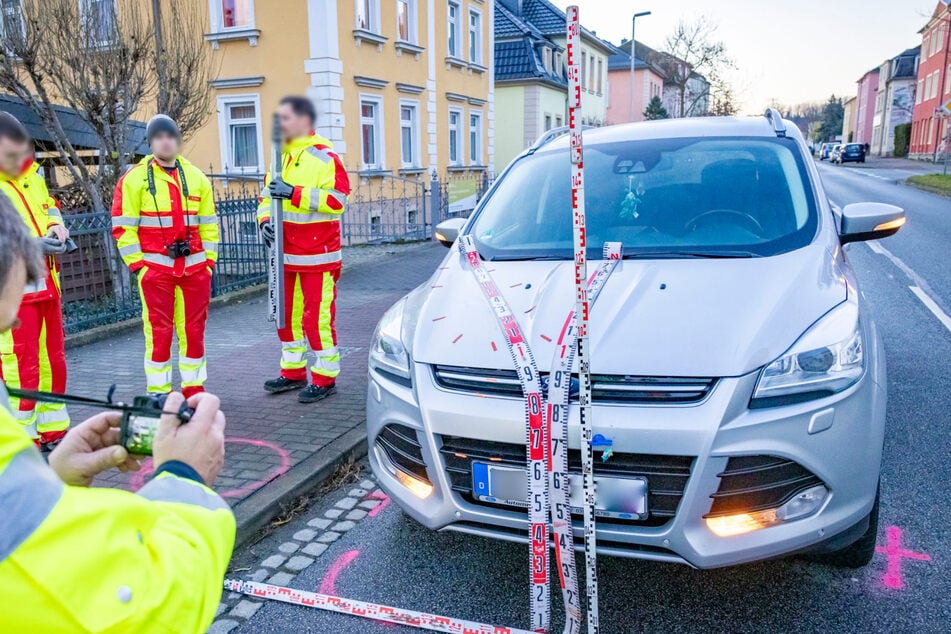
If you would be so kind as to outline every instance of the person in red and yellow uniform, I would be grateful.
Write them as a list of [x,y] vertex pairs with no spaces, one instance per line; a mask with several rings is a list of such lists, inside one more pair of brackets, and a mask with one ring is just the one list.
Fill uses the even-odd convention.
[[[65,252],[65,243],[69,235],[55,200],[51,198],[37,164],[32,159],[32,149],[29,134],[19,121],[8,113],[0,113],[0,189],[12,202],[32,235],[43,246],[47,268],[45,277],[27,288],[18,315],[18,326],[0,335],[0,377],[12,388],[62,392],[66,389],[67,371],[58,266],[53,255]],[[14,416],[38,445],[50,449],[66,434],[70,421],[65,405],[40,403],[24,399],[10,399]]]
[[[277,332],[282,344],[281,376],[265,383],[265,390],[272,394],[301,389],[297,399],[303,403],[316,402],[332,394],[340,371],[340,360],[335,327],[336,284],[341,270],[341,247],[340,218],[346,209],[350,186],[346,169],[329,141],[313,132],[317,114],[312,103],[307,97],[289,96],[281,101],[279,111],[281,131],[284,141],[282,156],[282,179],[272,183],[268,177],[258,212],[258,221],[265,241],[270,245],[275,236],[270,216],[271,197],[284,199],[283,213],[285,286],[285,327]],[[316,357],[308,382],[307,359],[308,346]]]
[[177,336],[179,345],[179,369],[183,393],[189,397],[201,392],[207,376],[204,342],[205,327],[211,293],[212,271],[218,257],[219,228],[210,181],[200,170],[179,155],[181,133],[172,118],[159,114],[147,124],[147,137],[152,153],[123,175],[116,188],[112,210],[113,233],[121,256],[132,272],[137,272],[143,309],[143,326],[146,344],[145,367],[148,392],[167,393],[172,391],[171,347],[173,336]]

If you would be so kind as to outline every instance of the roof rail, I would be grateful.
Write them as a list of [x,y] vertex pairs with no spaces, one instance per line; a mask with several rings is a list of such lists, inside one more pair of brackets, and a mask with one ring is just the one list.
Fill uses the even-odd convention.
[[777,137],[784,138],[787,136],[786,127],[781,115],[775,108],[770,107],[765,111],[765,116],[772,126]]
[[[567,126],[561,126],[563,127],[554,128],[546,132],[537,139],[528,150],[531,153],[541,148],[555,140],[570,133],[571,129]],[[595,126],[584,125],[580,128],[582,131],[591,129]]]

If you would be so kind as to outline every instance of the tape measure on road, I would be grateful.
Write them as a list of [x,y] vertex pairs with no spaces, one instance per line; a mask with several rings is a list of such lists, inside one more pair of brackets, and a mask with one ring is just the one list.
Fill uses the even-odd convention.
[[377,604],[257,582],[237,580],[225,580],[224,585],[225,589],[261,599],[266,599],[389,623],[413,627],[425,630],[453,634],[533,634],[526,630],[492,625]]

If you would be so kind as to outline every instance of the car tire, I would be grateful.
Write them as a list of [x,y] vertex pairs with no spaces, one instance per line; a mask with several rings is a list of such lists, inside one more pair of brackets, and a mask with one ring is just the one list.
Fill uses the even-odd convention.
[[840,550],[824,554],[810,555],[809,559],[816,562],[835,567],[854,569],[862,568],[870,563],[876,551],[880,502],[880,490],[878,490],[872,508],[868,517],[868,529],[856,542]]

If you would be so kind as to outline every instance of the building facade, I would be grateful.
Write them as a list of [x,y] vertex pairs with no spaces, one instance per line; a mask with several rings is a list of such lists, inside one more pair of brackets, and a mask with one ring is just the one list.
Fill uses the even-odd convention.
[[[566,15],[547,0],[497,0],[495,10],[495,93],[496,111],[505,115],[498,118],[495,133],[497,141],[496,165],[500,170],[547,131],[567,124],[566,34]],[[583,27],[581,52],[583,125],[603,126],[607,120],[608,89],[608,59],[616,50]]]
[[911,123],[913,119],[916,85],[920,47],[914,47],[887,61],[880,67],[879,82],[873,125],[871,154],[886,157],[893,156],[895,148],[895,128],[900,125]]
[[[858,87],[855,106],[854,134],[852,142],[871,145],[877,94],[879,83],[879,68],[875,68],[863,75],[857,82]],[[848,141],[844,137],[843,142]]]
[[206,36],[221,70],[211,84],[216,103],[217,115],[192,137],[187,150],[195,163],[221,177],[259,181],[270,162],[271,116],[283,94],[307,94],[318,107],[317,132],[331,140],[350,171],[365,179],[388,176],[422,179],[436,171],[442,178],[450,172],[483,172],[494,164],[494,103],[492,18],[493,0],[284,0],[276,11],[262,0],[207,0],[211,27]]
[[[840,138],[841,142],[846,143],[852,142],[855,137],[856,109],[857,97],[851,97],[843,102],[843,124],[842,133]],[[821,142],[828,142],[830,139],[822,139]]]
[[606,119],[608,125],[645,120],[644,113],[652,99],[656,97],[663,99],[665,75],[661,68],[640,58],[636,58],[633,82],[631,72],[630,41],[625,41],[618,47],[618,52],[610,57],[608,63],[608,73],[609,95]]
[[[640,42],[636,42],[635,51],[636,57],[661,70],[664,80],[662,102],[670,117],[675,118],[706,116],[710,112],[711,85],[703,75],[694,71],[691,65],[681,59],[666,53],[658,51]],[[685,78],[682,91],[677,82],[677,78]],[[629,47],[623,47],[625,52],[629,52]]]
[[909,157],[936,161],[940,154],[951,151],[948,146],[949,128],[949,116],[940,113],[940,108],[951,99],[951,3],[947,0],[940,0],[927,24],[919,32],[922,37]]

